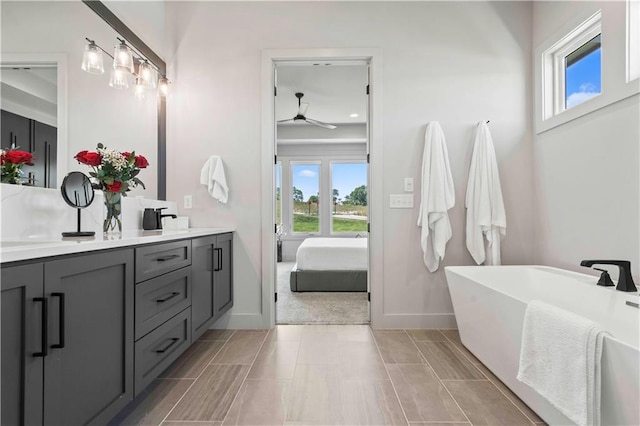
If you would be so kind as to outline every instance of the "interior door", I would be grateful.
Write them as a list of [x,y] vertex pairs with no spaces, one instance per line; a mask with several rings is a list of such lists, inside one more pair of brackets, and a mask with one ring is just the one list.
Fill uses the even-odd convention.
[[370,285],[371,269],[370,265],[371,259],[371,208],[371,196],[372,192],[371,187],[370,157],[371,119],[371,81],[370,74],[371,70],[370,63],[367,63],[367,82],[366,91],[367,95],[366,114],[366,141],[367,163],[367,212],[368,224],[367,229],[368,233],[367,250],[368,267],[367,268],[367,283],[368,305],[368,319],[371,320],[371,283]]

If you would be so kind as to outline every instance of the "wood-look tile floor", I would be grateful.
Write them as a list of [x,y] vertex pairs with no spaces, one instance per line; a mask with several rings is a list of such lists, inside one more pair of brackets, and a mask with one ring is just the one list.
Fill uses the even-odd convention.
[[532,425],[545,423],[504,385],[461,344],[457,330],[372,330],[366,325],[281,325],[269,330],[209,330],[125,410],[115,420],[116,424],[178,426],[246,425],[397,425],[417,424],[440,425]]

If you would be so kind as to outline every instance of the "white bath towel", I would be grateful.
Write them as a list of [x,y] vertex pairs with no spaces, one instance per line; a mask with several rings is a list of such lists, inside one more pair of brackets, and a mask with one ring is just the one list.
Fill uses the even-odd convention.
[[[477,127],[475,137],[467,188],[465,205],[467,209],[466,226],[466,245],[470,253],[477,264],[481,264],[486,261],[488,265],[501,265],[500,243],[501,237],[506,234],[506,216],[494,146],[488,127],[485,122],[480,122]],[[489,253],[485,249],[485,237]]]
[[229,189],[227,185],[225,173],[222,159],[218,156],[211,156],[204,164],[201,170],[200,183],[206,186],[210,195],[222,203],[226,203],[228,199]]
[[578,425],[600,425],[600,368],[603,340],[606,333],[593,321],[557,307],[538,301],[531,301],[528,305],[525,313],[518,375],[517,379],[531,387],[571,420]]
[[423,260],[428,270],[433,273],[438,269],[440,260],[444,258],[447,243],[452,235],[451,227],[447,211],[453,207],[455,203],[454,189],[445,137],[438,122],[430,122],[426,127],[421,180],[421,197],[419,215],[417,225],[421,227],[421,245],[423,252]]

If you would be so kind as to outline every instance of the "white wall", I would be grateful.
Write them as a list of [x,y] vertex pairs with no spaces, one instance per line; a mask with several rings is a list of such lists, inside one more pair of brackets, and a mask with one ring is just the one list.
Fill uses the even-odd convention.
[[[157,194],[157,104],[155,91],[141,101],[135,100],[132,90],[119,91],[108,86],[109,81],[110,59],[105,55],[105,73],[101,75],[89,74],[81,70],[82,55],[86,44],[85,37],[93,39],[106,50],[110,52],[117,43],[115,32],[81,1],[47,1],[23,2],[1,1],[1,46],[3,54],[11,53],[22,54],[62,53],[67,60],[67,117],[68,141],[59,141],[63,146],[67,142],[67,149],[59,150],[59,158],[66,155],[68,167],[63,172],[77,170],[88,172],[90,168],[77,163],[72,157],[81,150],[95,150],[97,143],[101,142],[109,148],[127,151],[133,150],[149,159],[150,167],[142,172],[139,176],[148,189],[136,188],[131,194],[155,198]],[[143,22],[146,17],[138,17]]]
[[[458,202],[450,214],[454,233],[443,265],[464,265],[473,263],[464,246],[464,196],[474,128],[478,121],[490,119],[500,168],[508,218],[508,232],[502,248],[504,263],[530,263],[533,259],[531,60],[531,4],[527,2],[251,2],[173,2],[166,5],[168,39],[175,44],[167,50],[170,78],[174,79],[173,96],[168,105],[168,198],[179,200],[186,194],[194,195],[193,210],[180,212],[190,214],[192,226],[230,225],[238,229],[234,246],[235,300],[229,326],[261,326],[261,143],[261,53],[262,49],[379,47],[382,56],[383,160],[384,188],[371,188],[387,200],[390,193],[403,193],[403,177],[419,178],[425,126],[431,119],[440,121],[447,137]],[[423,264],[417,225],[418,210],[385,210],[382,218],[384,293],[371,296],[383,299],[383,311],[374,315],[374,328],[453,326],[453,312],[443,270],[430,275]],[[229,204],[217,204],[198,182],[198,172],[207,155],[220,154],[225,162],[230,192]]]
[[[582,259],[624,259],[632,261],[633,277],[639,282],[640,244],[640,149],[640,98],[638,94],[537,135],[534,141],[536,204],[536,259],[538,263],[586,272],[579,264]],[[589,16],[602,8],[603,32],[603,69],[609,79],[613,76],[624,80],[625,72],[624,66],[625,1],[582,2],[533,2],[533,49],[545,42],[569,21],[578,16]],[[603,91],[608,90],[603,82]]]

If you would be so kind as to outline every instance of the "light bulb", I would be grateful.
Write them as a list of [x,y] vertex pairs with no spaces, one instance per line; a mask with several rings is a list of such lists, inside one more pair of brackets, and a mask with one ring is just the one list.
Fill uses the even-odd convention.
[[103,57],[102,53],[94,42],[90,41],[86,47],[83,55],[82,68],[86,72],[94,74],[100,74],[104,73]]

